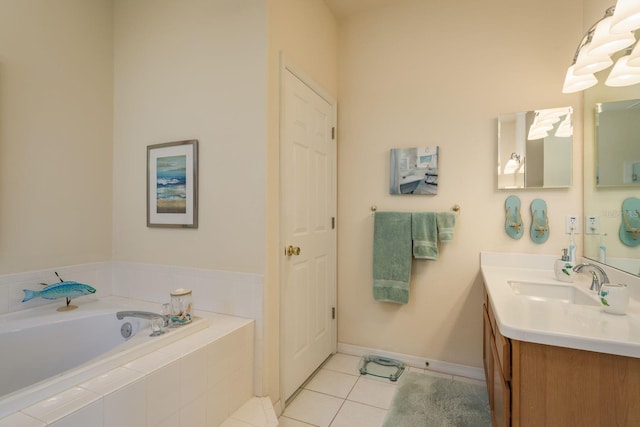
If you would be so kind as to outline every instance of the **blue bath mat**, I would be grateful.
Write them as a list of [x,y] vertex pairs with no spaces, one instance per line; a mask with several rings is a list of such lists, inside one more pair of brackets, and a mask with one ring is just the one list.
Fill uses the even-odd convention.
[[491,427],[491,417],[486,386],[472,383],[464,382],[413,372],[408,372],[400,379],[399,384],[384,422],[384,427]]

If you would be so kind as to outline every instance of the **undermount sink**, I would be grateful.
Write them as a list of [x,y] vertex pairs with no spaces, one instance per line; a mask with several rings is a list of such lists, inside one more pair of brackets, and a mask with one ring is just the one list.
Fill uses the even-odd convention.
[[599,306],[598,301],[586,293],[571,285],[553,284],[514,281],[508,281],[509,285],[514,293],[535,301],[556,301],[573,304]]

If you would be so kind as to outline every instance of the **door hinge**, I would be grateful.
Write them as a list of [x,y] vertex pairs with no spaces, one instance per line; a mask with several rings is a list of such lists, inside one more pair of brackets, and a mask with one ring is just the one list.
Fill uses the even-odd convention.
[[331,132],[331,139],[334,140],[335,140],[335,129],[336,131],[335,127],[332,127]]
[[334,307],[333,306],[331,311],[332,319],[335,319],[336,317],[336,308]]
[[332,217],[331,220],[331,228],[334,229],[335,229],[335,217]]

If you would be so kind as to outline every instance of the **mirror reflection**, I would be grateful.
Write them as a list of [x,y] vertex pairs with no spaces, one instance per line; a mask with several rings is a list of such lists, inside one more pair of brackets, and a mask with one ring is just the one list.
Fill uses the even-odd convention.
[[640,146],[634,138],[640,129],[640,84],[623,88],[612,88],[605,85],[597,85],[585,92],[584,133],[584,212],[585,216],[584,237],[584,256],[635,275],[640,275],[640,246],[633,230],[640,223],[636,214],[636,201],[640,196],[640,187],[633,179],[633,164],[637,162]]
[[596,103],[596,159],[597,163],[596,174],[596,186],[640,186],[640,143],[639,139],[640,131],[640,99],[601,103]]
[[572,150],[573,140],[572,107],[561,107],[500,115],[498,119],[498,189],[551,188],[565,188],[572,185]]

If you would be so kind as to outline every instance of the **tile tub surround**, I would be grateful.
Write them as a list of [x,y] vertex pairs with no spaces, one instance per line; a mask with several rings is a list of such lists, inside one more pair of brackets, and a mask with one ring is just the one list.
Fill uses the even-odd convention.
[[170,425],[181,426],[220,426],[253,397],[253,365],[254,321],[247,319],[198,311],[197,315],[205,317],[209,320],[209,327],[205,329],[75,386],[51,398],[42,401],[0,420],[0,427],[6,427],[19,425],[52,426],[156,426]]
[[113,295],[136,299],[141,299],[162,304],[169,301],[169,293],[179,287],[193,289],[193,303],[195,309],[254,319],[255,323],[254,368],[254,394],[260,396],[265,394],[262,383],[262,367],[264,363],[264,280],[262,275],[255,274],[141,263],[113,262],[111,265],[113,278],[111,286]]
[[[605,313],[600,305],[591,306],[553,302],[540,302],[522,298],[514,294],[507,281],[516,281],[568,285],[555,279],[553,271],[553,263],[557,257],[545,255],[483,253],[481,255],[481,269],[485,284],[501,333],[508,338],[536,343],[640,358],[640,278],[603,266],[612,283],[625,283],[629,286],[630,302],[626,315],[619,316]],[[590,284],[590,277],[585,274],[578,274],[573,285],[587,292]]]
[[[157,304],[111,296],[99,298],[88,296],[76,302],[79,309],[61,312],[56,310],[57,303],[0,315],[0,390],[0,418],[29,406],[154,351],[208,327],[208,319],[199,317],[185,327],[167,329],[165,334],[157,337],[150,337],[150,322],[144,319],[132,318],[116,319],[117,311],[157,311]],[[121,325],[131,323],[133,335],[127,340],[121,336]]]
[[60,304],[59,301],[49,301],[37,298],[25,303],[21,303],[24,294],[21,289],[38,289],[40,282],[51,283],[57,282],[56,271],[66,280],[72,280],[91,285],[97,290],[95,296],[102,297],[111,295],[152,302],[159,304],[169,302],[169,293],[179,287],[193,289],[194,308],[198,310],[255,319],[254,372],[254,395],[264,395],[262,377],[264,338],[264,289],[263,276],[256,274],[153,264],[112,261],[51,268],[14,274],[0,275],[0,314],[18,311],[37,306],[48,304]]
[[52,302],[41,298],[35,298],[25,303],[21,302],[24,296],[23,289],[37,290],[42,288],[41,283],[53,284],[60,280],[56,277],[55,271],[65,280],[78,282],[90,285],[96,289],[95,296],[101,297],[112,295],[112,263],[106,262],[104,263],[95,263],[72,266],[66,266],[20,273],[0,275],[0,314],[10,313],[48,304],[61,304],[60,300]]

